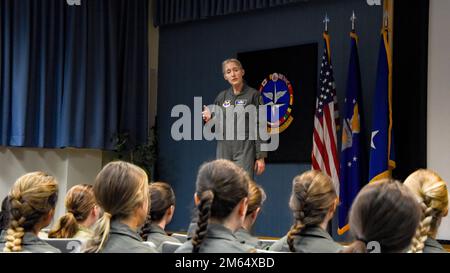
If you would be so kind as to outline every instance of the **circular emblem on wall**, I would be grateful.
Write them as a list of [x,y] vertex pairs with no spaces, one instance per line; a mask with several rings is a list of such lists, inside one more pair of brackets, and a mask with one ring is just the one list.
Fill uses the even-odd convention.
[[293,120],[291,113],[294,100],[293,88],[290,82],[283,74],[277,73],[273,73],[263,80],[259,89],[263,100],[263,104],[267,106],[268,133],[275,133],[273,130],[278,127],[278,133],[282,132],[289,127]]

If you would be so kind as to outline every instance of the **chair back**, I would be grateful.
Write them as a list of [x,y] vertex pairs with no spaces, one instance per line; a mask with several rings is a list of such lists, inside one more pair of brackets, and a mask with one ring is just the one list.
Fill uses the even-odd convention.
[[176,233],[172,233],[172,235],[171,236],[177,239],[181,242],[183,243],[187,241],[187,235],[185,234]]
[[177,243],[168,241],[166,241],[162,243],[162,253],[173,253],[182,245],[181,243]]
[[80,253],[83,243],[80,239],[66,238],[45,238],[44,241],[50,245],[54,247],[59,249],[62,253]]

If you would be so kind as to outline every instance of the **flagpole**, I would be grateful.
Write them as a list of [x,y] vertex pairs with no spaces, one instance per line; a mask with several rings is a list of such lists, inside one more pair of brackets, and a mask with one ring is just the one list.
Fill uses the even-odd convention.
[[387,23],[388,35],[388,39],[390,47],[389,50],[390,50],[390,54],[392,57],[393,49],[393,45],[394,23],[393,18],[394,20],[394,0],[384,0],[383,2],[383,6],[384,14],[387,15]]
[[388,40],[388,46],[386,49],[388,52],[387,56],[389,72],[388,79],[388,101],[389,119],[388,150],[388,160],[389,158],[388,165],[390,170],[390,174],[392,177],[392,169],[395,168],[395,162],[391,162],[390,158],[392,141],[393,118],[392,113],[392,58],[392,44],[394,43],[389,40],[390,35],[389,26],[389,17],[387,14],[386,23],[386,28]]

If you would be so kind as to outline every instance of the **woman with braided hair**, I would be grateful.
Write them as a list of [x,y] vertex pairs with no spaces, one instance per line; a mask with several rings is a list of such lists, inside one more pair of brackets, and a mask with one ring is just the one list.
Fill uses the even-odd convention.
[[289,204],[294,216],[294,224],[289,231],[288,234],[273,244],[270,248],[270,251],[312,253],[332,253],[339,252],[342,248],[339,244],[333,241],[332,237],[328,234],[327,229],[328,223],[333,217],[338,201],[337,196],[331,178],[319,171],[312,170],[295,177],[293,181],[292,192]]
[[49,232],[48,237],[51,238],[75,238],[83,240],[89,240],[93,235],[90,228],[97,220],[100,213],[100,209],[97,205],[95,199],[92,185],[82,184],[84,185],[75,185],[68,191],[65,200],[65,206],[67,210],[66,214],[59,219],[53,229]]
[[349,220],[350,230],[355,240],[350,246],[346,248],[343,252],[348,253],[364,253],[368,252],[368,246],[375,245],[374,251],[385,253],[407,252],[420,221],[421,215],[420,208],[415,198],[408,188],[398,181],[391,179],[385,179],[370,183],[363,187],[355,199],[351,208]]
[[149,207],[148,184],[148,177],[144,170],[133,164],[121,161],[107,163],[99,173],[96,178],[93,188],[95,199],[104,211],[103,216],[98,220],[94,226],[94,234],[93,239],[87,242],[86,252],[119,253],[157,253],[154,248],[144,244],[138,232],[140,228],[144,223],[147,216]]
[[9,194],[9,210],[10,216],[8,229],[2,232],[0,239],[0,247],[5,252],[31,252],[35,253],[52,252],[60,252],[59,250],[49,245],[38,237],[39,231],[50,224],[54,214],[58,195],[58,185],[54,177],[48,175],[42,172],[32,172],[24,175],[17,179],[12,188]]
[[422,210],[422,216],[421,221],[412,242],[412,245],[410,251],[414,253],[424,252],[425,253],[448,253],[436,240],[437,232],[443,216],[444,218],[448,213],[448,194],[446,182],[436,173],[430,170],[420,169],[409,175],[404,184],[416,197]]
[[246,214],[247,208],[248,184],[250,180],[248,174],[234,163],[228,160],[220,159],[203,164],[198,173],[196,184],[196,192],[194,196],[194,200],[198,211],[198,220],[196,229],[193,238],[185,243],[175,251],[179,253],[197,252],[206,253],[236,253],[251,252],[255,249],[240,243],[237,239],[234,234],[242,225]]
[[154,182],[149,185],[149,193],[151,202],[149,214],[145,223],[141,230],[141,236],[143,240],[148,241],[154,244],[159,252],[162,252],[162,243],[168,241],[178,243],[182,243],[174,237],[169,236],[165,231],[165,226],[171,222],[175,209],[175,194],[172,188],[169,184],[162,182]]

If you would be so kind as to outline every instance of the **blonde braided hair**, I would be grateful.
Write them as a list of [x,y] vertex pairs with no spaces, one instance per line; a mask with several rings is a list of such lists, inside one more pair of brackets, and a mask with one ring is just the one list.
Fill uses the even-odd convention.
[[324,221],[331,207],[335,204],[337,196],[330,177],[320,171],[312,170],[295,177],[293,181],[292,191],[289,205],[294,215],[295,222],[287,234],[287,242],[291,252],[296,252],[294,244],[294,236],[298,236],[305,227],[319,226]]
[[407,178],[404,183],[416,197],[422,210],[422,218],[411,244],[410,251],[408,252],[417,253],[423,252],[425,246],[425,242],[430,236],[434,236],[436,234],[441,218],[447,214],[448,210],[448,195],[446,183],[438,174],[433,171],[424,169],[419,169]]
[[14,184],[9,194],[10,198],[10,220],[9,227],[6,233],[6,243],[3,252],[17,252],[22,251],[22,241],[26,231],[32,231],[36,224],[38,223],[55,208],[57,199],[58,186],[55,178],[42,172],[32,172],[21,176]]

